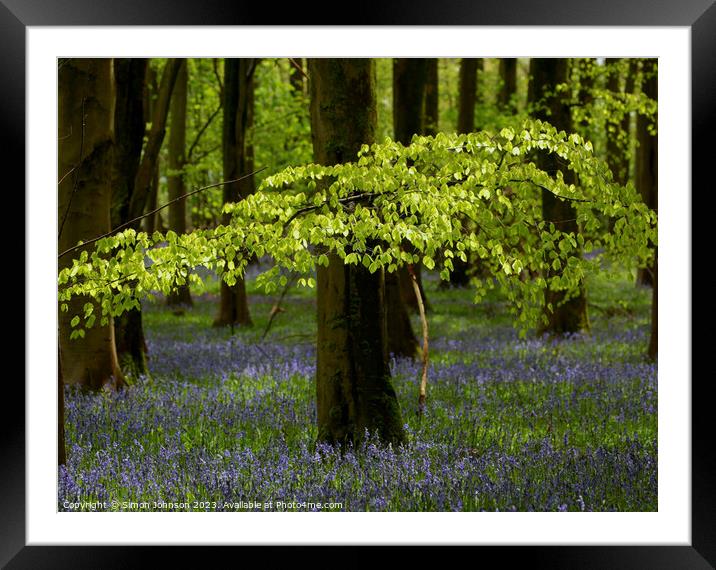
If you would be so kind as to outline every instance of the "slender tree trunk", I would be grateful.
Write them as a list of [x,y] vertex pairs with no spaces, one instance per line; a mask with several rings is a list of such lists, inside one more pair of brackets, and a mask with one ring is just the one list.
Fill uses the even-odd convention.
[[[567,82],[568,78],[568,60],[561,58],[533,58],[530,63],[530,73],[529,100],[534,103],[542,103],[536,114],[536,118],[549,122],[559,130],[563,130],[568,133],[573,132],[570,109],[565,100],[554,95],[556,85]],[[561,334],[581,331],[589,328],[586,291],[582,283],[578,291],[568,298],[564,292],[547,290],[545,294],[545,313],[549,322],[540,328],[541,333]],[[577,234],[579,230],[574,209],[568,201],[557,198],[550,192],[542,190],[542,206],[544,219],[555,223],[562,231]],[[554,154],[538,153],[536,162],[538,167],[548,172],[560,170],[563,174],[565,183],[576,183],[573,171],[564,168]],[[553,310],[547,309],[551,303]]]
[[[658,202],[658,136],[650,133],[649,128],[650,120],[642,115],[637,115],[637,132],[638,146],[636,156],[636,186],[647,206],[653,210],[657,210]],[[642,67],[643,77],[642,88],[644,94],[654,100],[658,98],[657,63],[655,59],[644,60]],[[639,269],[637,281],[640,285],[654,286],[655,268]]]
[[[475,107],[477,100],[477,71],[483,67],[483,59],[467,58],[462,58],[459,70],[459,99],[457,129],[459,134],[466,134],[475,131]],[[448,282],[441,281],[440,286],[443,290],[448,287],[467,287],[470,281],[469,270],[472,261],[469,255],[466,262],[457,258],[453,259],[453,269]]]
[[[623,186],[629,181],[630,161],[629,154],[631,131],[631,118],[629,113],[625,113],[622,119],[618,125],[607,122],[606,127],[607,151],[607,162],[613,175],[614,181]],[[618,72],[620,59],[616,58],[608,58],[605,63],[609,69],[607,88],[610,92],[618,94],[633,92],[633,78],[631,70],[627,75],[623,91],[621,85],[621,79]]]
[[511,109],[515,111],[516,105],[512,98],[516,95],[517,89],[517,58],[500,58],[499,65],[500,76],[502,80],[502,84],[498,96],[498,103],[503,110]]
[[[593,92],[595,86],[594,67],[596,64],[596,60],[589,58],[582,58],[572,61],[575,65],[577,73],[576,79],[579,85],[578,97],[580,106],[585,109],[592,105],[594,100]],[[588,139],[592,139],[592,127],[589,123],[587,114],[586,114],[576,126],[581,135]]]
[[[164,67],[156,100],[152,113],[152,122],[134,180],[126,211],[127,221],[137,218],[144,214],[153,184],[158,188],[158,183],[155,179],[158,174],[159,153],[164,139],[171,97],[182,59],[169,59]],[[115,320],[117,350],[124,365],[131,367],[137,375],[146,372],[146,355],[147,349],[140,309],[130,309]],[[133,228],[138,231],[141,226],[141,221],[133,224]],[[158,216],[157,223],[161,221]]]
[[418,342],[413,330],[411,320],[404,301],[402,289],[406,280],[402,273],[402,268],[392,273],[386,272],[384,277],[385,297],[385,306],[387,322],[387,334],[388,352],[395,356],[412,358],[417,355],[418,347]]
[[163,70],[157,98],[153,111],[151,128],[148,134],[141,162],[135,178],[134,189],[130,202],[129,211],[130,220],[136,218],[144,213],[161,146],[164,139],[171,98],[182,59],[177,58],[168,60]]
[[[139,168],[145,130],[146,81],[147,77],[148,60],[143,58],[114,59],[116,104],[114,117],[115,133],[112,167],[112,207],[111,216],[113,229],[129,221],[129,209],[134,190],[135,179]],[[146,357],[147,347],[143,331],[141,310],[132,309],[115,318],[115,343],[119,361],[125,371],[130,370],[137,374],[147,373]]]
[[658,248],[655,247],[653,267],[653,288],[652,295],[651,318],[651,328],[649,345],[648,350],[648,356],[651,360],[656,361],[658,353],[658,258]]
[[[409,145],[413,136],[423,131],[423,113],[428,72],[428,60],[421,58],[393,59],[393,123],[395,140],[405,145]],[[407,308],[417,311],[417,302],[412,291],[412,283],[405,267],[396,272],[385,274],[385,300],[388,325],[388,352],[397,356],[413,357],[417,354],[418,342],[414,333]]]
[[[58,186],[59,252],[74,246],[81,240],[87,240],[108,232],[110,228],[111,173],[115,101],[113,63],[111,59],[69,59],[59,70],[59,147],[58,151],[60,176],[75,168]],[[84,304],[93,301],[85,297],[76,297],[68,303],[69,310],[59,312],[59,343],[63,356],[63,381],[69,384],[80,384],[91,389],[99,389],[104,386],[119,387],[124,383],[115,348],[113,322],[101,327],[99,321],[100,307],[94,306],[98,322],[86,332],[84,338],[71,340],[71,318],[82,313]],[[72,256],[65,256],[58,261],[60,270],[71,265]]]
[[423,135],[432,136],[436,135],[439,129],[439,89],[438,58],[429,58],[427,61],[427,77],[425,87],[425,98],[423,128]]
[[457,129],[459,134],[470,133],[475,129],[475,107],[477,99],[477,70],[482,67],[482,60],[474,58],[462,58],[459,70],[459,100]]
[[64,387],[62,366],[61,348],[58,343],[58,465],[66,465],[66,453],[64,417],[65,417],[64,408]]
[[[227,58],[225,61],[223,110],[224,118],[222,137],[223,145],[223,172],[225,181],[235,179],[247,173],[246,146],[246,135],[249,113],[249,90],[252,85],[251,79],[256,62],[252,59],[241,59]],[[220,299],[219,310],[213,324],[215,326],[252,326],[252,320],[250,316],[244,279],[239,278],[233,286],[229,286],[222,280],[220,288]],[[223,203],[236,202],[245,197],[252,191],[253,179],[247,180],[223,186]],[[230,223],[230,216],[225,214],[221,217],[223,225]]]
[[[170,106],[171,124],[170,122],[168,193],[170,202],[169,211],[169,229],[179,235],[186,233],[186,199],[171,202],[186,193],[185,188],[183,171],[186,161],[186,124],[187,102],[188,74],[186,58],[182,60]],[[192,306],[193,304],[188,283],[180,285],[166,296],[167,305],[174,307]]]
[[[362,266],[345,265],[337,255],[330,254],[328,267],[319,267],[317,271],[317,299],[318,333],[316,390],[317,394],[318,440],[336,443],[359,443],[366,432],[377,433],[382,440],[396,444],[404,440],[403,424],[397,398],[391,382],[388,358],[386,322],[384,306],[384,275],[382,269],[372,274]],[[361,145],[373,143],[377,122],[375,85],[375,65],[372,59],[308,59],[310,83],[312,136],[315,162],[328,165],[354,160]]]
[[[155,101],[159,90],[157,78],[157,73],[151,65],[147,65],[146,86],[144,104],[144,110],[145,122],[152,123],[155,115]],[[159,161],[158,159],[150,182],[149,195],[147,199],[147,211],[152,211],[156,209],[158,204],[159,178]],[[144,223],[145,231],[151,235],[155,230],[162,231],[160,213],[156,213],[155,215],[144,218]]]

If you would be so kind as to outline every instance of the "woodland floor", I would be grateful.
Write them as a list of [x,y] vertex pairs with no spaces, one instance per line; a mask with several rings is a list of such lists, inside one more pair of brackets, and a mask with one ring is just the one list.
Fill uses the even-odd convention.
[[[558,341],[518,335],[503,301],[496,295],[474,306],[470,290],[439,291],[435,276],[426,275],[426,294],[430,302],[430,359],[427,412],[422,420],[416,415],[420,362],[401,359],[392,361],[392,370],[409,442],[403,448],[386,448],[371,442],[347,453],[315,443],[315,302],[313,290],[291,289],[264,342],[260,340],[276,295],[266,297],[248,282],[254,328],[230,330],[210,327],[216,308],[216,286],[195,299],[194,308],[177,317],[159,301],[145,303],[144,316],[149,352],[149,375],[137,378],[131,388],[119,394],[86,394],[67,388],[66,432],[69,463],[59,474],[58,510],[78,510],[66,504],[84,501],[117,501],[107,510],[262,510],[244,503],[276,501],[322,503],[321,510],[372,511],[530,510],[657,511],[657,367],[645,359],[649,330],[650,290],[635,287],[627,272],[616,279],[599,276],[588,281],[592,333]],[[130,501],[147,504],[130,507],[121,503]],[[414,316],[414,331],[420,332],[418,316]],[[295,510],[320,510],[306,505]]]

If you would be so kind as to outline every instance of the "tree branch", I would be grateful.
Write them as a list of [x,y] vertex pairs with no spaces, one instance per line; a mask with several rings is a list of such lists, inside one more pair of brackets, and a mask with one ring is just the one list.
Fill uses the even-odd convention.
[[204,133],[219,113],[223,106],[223,102],[220,100],[219,106],[217,108],[209,117],[205,123],[198,132],[187,153],[187,162],[191,161],[192,156],[195,149]]
[[174,203],[208,189],[234,183],[254,175],[266,169],[268,167],[263,167],[243,176],[233,180],[219,182],[192,191],[176,198],[151,211],[146,213],[118,226],[114,230],[77,245],[64,251],[58,255],[58,259],[71,252],[80,249],[85,246],[117,233],[124,229],[145,218],[155,214],[165,208]]

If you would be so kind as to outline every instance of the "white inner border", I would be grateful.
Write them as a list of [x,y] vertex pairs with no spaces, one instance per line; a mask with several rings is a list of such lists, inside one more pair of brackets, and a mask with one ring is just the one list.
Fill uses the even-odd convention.
[[[690,27],[647,28],[545,27],[190,27],[28,27],[27,32],[27,255],[28,302],[26,309],[27,544],[133,544],[348,543],[581,544],[691,544],[691,437],[690,428],[691,372],[690,222],[691,180]],[[104,57],[343,56],[366,57],[522,57],[659,57],[659,134],[660,154],[659,169],[660,188],[659,255],[660,276],[659,437],[659,510],[655,513],[198,513],[58,513],[56,493],[56,257],[57,251],[56,180],[56,57]]]

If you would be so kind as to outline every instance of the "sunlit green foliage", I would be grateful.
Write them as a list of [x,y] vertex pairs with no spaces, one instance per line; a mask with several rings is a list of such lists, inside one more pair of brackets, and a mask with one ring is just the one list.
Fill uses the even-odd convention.
[[[460,135],[415,136],[409,147],[391,141],[363,147],[358,162],[332,166],[310,165],[287,169],[265,179],[257,193],[225,209],[232,214],[231,224],[178,236],[172,232],[150,236],[129,230],[96,242],[94,252],[86,252],[59,276],[60,302],[83,293],[97,300],[102,321],[139,304],[137,298],[154,289],[166,294],[177,285],[202,282],[191,270],[200,265],[221,273],[229,285],[242,275],[249,259],[270,254],[276,265],[258,277],[268,293],[281,285],[281,267],[302,274],[297,284],[312,287],[315,266],[329,264],[328,253],[335,253],[347,264],[360,264],[372,271],[393,271],[402,264],[422,262],[429,270],[438,265],[442,279],[448,279],[455,258],[466,259],[468,252],[479,258],[493,278],[475,282],[476,301],[490,288],[499,287],[507,294],[522,330],[535,325],[542,314],[544,288],[572,292],[588,273],[599,270],[600,255],[585,257],[580,253],[598,250],[628,266],[646,266],[650,257],[649,240],[656,242],[656,214],[646,207],[633,187],[616,185],[606,164],[594,156],[591,143],[578,135],[560,132],[545,122],[527,120],[519,130],[511,128]],[[542,219],[541,196],[543,189],[572,202],[581,230],[579,234],[562,232],[557,223]],[[531,158],[538,152],[556,153],[577,176],[578,185],[565,184],[561,172],[547,173],[537,168]],[[76,325],[88,327],[92,304]],[[460,218],[470,219],[474,231],[465,230]],[[611,233],[607,219],[614,219]]]

